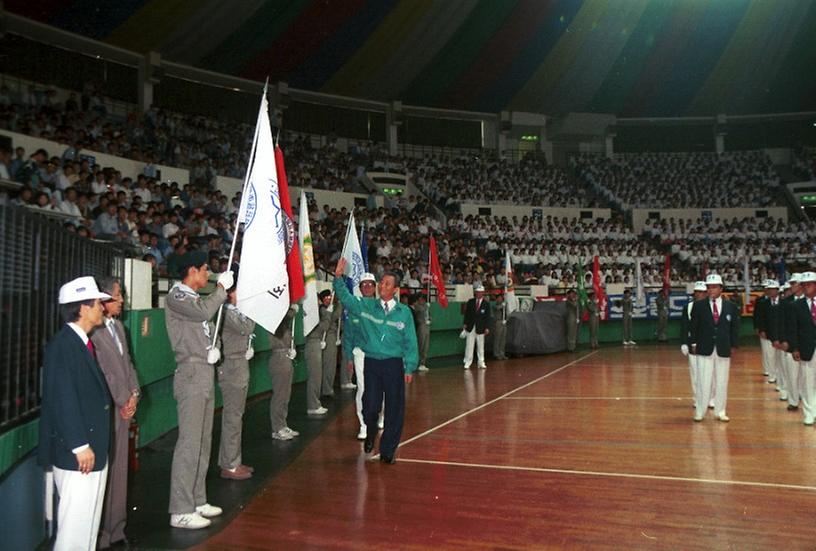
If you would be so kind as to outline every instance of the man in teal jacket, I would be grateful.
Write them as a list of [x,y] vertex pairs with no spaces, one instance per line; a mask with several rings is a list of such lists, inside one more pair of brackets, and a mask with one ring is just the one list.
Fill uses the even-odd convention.
[[397,277],[393,274],[385,274],[379,281],[379,299],[355,297],[348,291],[342,277],[346,263],[342,257],[337,264],[333,286],[337,296],[345,308],[360,320],[355,337],[356,344],[365,354],[364,373],[363,418],[368,430],[364,443],[364,452],[372,452],[377,432],[377,418],[384,396],[385,400],[384,430],[380,442],[380,461],[391,464],[395,462],[395,453],[399,443],[404,421],[405,383],[410,383],[418,364],[417,342],[412,313],[408,307],[399,303],[395,297],[399,289]]

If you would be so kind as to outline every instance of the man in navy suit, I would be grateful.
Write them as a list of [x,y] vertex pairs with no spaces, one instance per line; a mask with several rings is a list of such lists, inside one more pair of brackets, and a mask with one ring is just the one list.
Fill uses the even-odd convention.
[[488,301],[484,297],[484,287],[479,283],[474,288],[474,297],[467,302],[464,309],[464,327],[460,336],[466,339],[464,361],[464,369],[469,369],[472,365],[474,345],[476,347],[479,369],[486,369],[484,354],[484,337],[488,335],[491,322],[491,308]]
[[681,320],[681,351],[688,359],[694,406],[696,410],[697,391],[699,378],[697,364],[697,355],[691,352],[689,348],[691,341],[691,314],[694,303],[707,297],[707,289],[705,281],[696,281],[694,286],[692,299],[683,308]]
[[816,417],[816,358],[814,354],[816,347],[816,272],[805,272],[800,275],[799,282],[804,291],[804,298],[794,302],[791,308],[792,315],[790,320],[791,330],[789,345],[794,361],[799,362],[803,378],[801,401],[805,425],[812,426]]
[[78,549],[95,549],[102,511],[107,474],[111,427],[111,398],[106,381],[96,360],[94,348],[89,336],[93,329],[103,324],[103,309],[101,301],[110,299],[110,295],[100,292],[93,277],[80,277],[62,286],[59,292],[60,311],[67,324],[54,336],[46,348],[43,369],[43,387],[38,454],[39,463],[47,469],[53,467],[53,474],[59,497],[55,550]]
[[715,399],[715,415],[721,422],[728,422],[729,418],[726,413],[727,398],[731,351],[737,344],[739,333],[739,321],[740,313],[735,305],[721,297],[723,286],[721,275],[711,273],[706,279],[708,299],[697,301],[692,308],[691,325],[690,352],[697,355],[698,385],[694,420],[699,422],[703,420],[711,394],[712,377],[715,379],[716,392]]

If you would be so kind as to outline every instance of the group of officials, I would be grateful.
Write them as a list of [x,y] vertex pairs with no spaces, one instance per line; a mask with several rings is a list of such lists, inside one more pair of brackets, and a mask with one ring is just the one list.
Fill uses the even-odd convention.
[[764,285],[764,296],[757,300],[754,310],[754,327],[760,339],[763,374],[779,394],[779,400],[786,402],[788,411],[802,410],[804,426],[812,426],[816,417],[816,362],[814,358],[814,347],[816,343],[816,273],[812,272],[794,273],[788,282],[781,285],[776,280],[767,280]]

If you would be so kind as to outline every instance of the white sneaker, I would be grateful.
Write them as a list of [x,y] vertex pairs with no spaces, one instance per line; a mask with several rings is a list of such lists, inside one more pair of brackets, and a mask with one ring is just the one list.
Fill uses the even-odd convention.
[[724,413],[726,412],[721,412],[717,417],[718,420],[722,422],[729,422],[730,420],[730,418]]
[[787,392],[781,391],[780,393],[779,400],[782,401],[786,401],[788,400],[788,396]]
[[464,369],[466,370],[470,369],[471,365],[467,364],[469,365],[464,365]]
[[324,415],[328,412],[327,408],[320,406],[322,407],[320,407],[316,409],[308,409],[307,412],[308,415],[315,415],[320,416]]
[[196,507],[196,513],[203,517],[208,518],[216,517],[222,514],[223,510],[219,507],[215,506],[206,503],[203,505]]
[[299,431],[294,430],[287,426],[283,429],[281,429],[293,437],[296,437],[300,435]]
[[170,514],[170,524],[172,527],[192,530],[205,528],[211,525],[211,521],[196,512],[195,513],[177,514]]
[[384,427],[384,415],[380,415],[378,418],[378,428],[382,430]]
[[353,383],[347,383],[341,385],[341,389],[348,390],[352,390],[358,388],[356,387],[358,386]]
[[804,420],[804,425],[809,426],[813,426],[814,424],[814,418],[810,417],[806,417]]
[[290,440],[294,438],[292,435],[287,432],[285,428],[272,433],[272,439],[284,441]]
[[480,369],[486,369],[486,364],[482,363],[483,364],[479,364],[478,367]]
[[420,365],[418,368],[418,371],[422,372],[426,372],[430,370],[424,365]]
[[628,346],[629,345],[629,341],[622,341],[622,343],[624,346]]
[[360,427],[357,437],[358,440],[365,440],[367,436],[367,427],[364,425]]
[[630,345],[636,345],[636,342],[631,340],[627,343]]

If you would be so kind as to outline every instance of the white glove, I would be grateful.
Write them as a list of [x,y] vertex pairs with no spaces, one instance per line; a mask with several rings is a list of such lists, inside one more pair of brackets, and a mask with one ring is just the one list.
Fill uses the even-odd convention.
[[297,354],[297,352],[295,348],[290,348],[287,352],[287,356],[290,360],[294,360],[296,358]]
[[245,357],[247,361],[251,360],[254,356],[254,348],[251,344],[247,349],[245,353]]
[[293,313],[297,313],[299,310],[300,309],[298,304],[292,304],[291,306],[290,304],[290,309],[291,309]]
[[505,319],[506,320],[502,320],[502,325],[506,325],[507,324],[507,320]]
[[217,364],[221,357],[221,353],[219,348],[208,347],[207,362],[212,365]]
[[426,320],[425,323],[427,325],[431,325],[431,321],[430,320]]
[[341,344],[341,339],[336,339],[335,344],[335,346],[340,346]]
[[689,352],[689,348],[686,344],[682,344],[684,345],[681,345],[681,352],[684,356],[688,356]]
[[225,290],[231,288],[234,284],[234,277],[233,272],[228,270],[220,274],[217,279],[217,284],[222,286]]
[[364,352],[358,347],[354,347],[352,351],[352,353],[355,358],[364,356]]
[[326,341],[322,341],[324,340],[320,341],[320,348],[321,350],[325,350],[326,348]]
[[468,334],[468,332],[464,329],[463,329],[459,336],[460,339],[466,339]]

